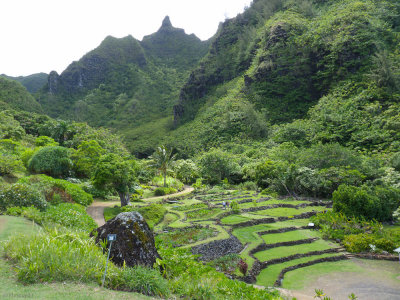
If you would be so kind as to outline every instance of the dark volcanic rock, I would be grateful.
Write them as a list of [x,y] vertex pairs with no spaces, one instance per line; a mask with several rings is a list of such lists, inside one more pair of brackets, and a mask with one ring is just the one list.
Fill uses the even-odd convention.
[[200,259],[204,261],[208,261],[227,255],[227,254],[238,253],[243,250],[243,246],[239,240],[235,236],[231,236],[229,239],[221,240],[216,240],[206,244],[202,244],[194,247],[192,247],[192,253],[201,255]]
[[155,247],[154,237],[152,232],[142,216],[137,212],[125,212],[119,214],[114,218],[102,226],[96,229],[98,234],[96,238],[97,244],[101,240],[106,240],[108,234],[117,234],[117,240],[112,245],[110,256],[112,261],[116,264],[122,266],[125,260],[126,265],[130,267],[137,265],[141,265],[151,267],[156,262],[156,258],[160,258],[160,257]]

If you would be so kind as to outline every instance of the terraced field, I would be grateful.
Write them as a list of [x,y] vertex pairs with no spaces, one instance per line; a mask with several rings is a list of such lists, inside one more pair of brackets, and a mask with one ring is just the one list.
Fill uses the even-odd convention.
[[[168,210],[162,222],[155,227],[155,231],[160,239],[171,242],[176,247],[192,248],[193,252],[201,255],[202,259],[206,261],[214,260],[226,256],[235,258],[234,252],[247,262],[249,271],[245,277],[237,270],[229,272],[231,276],[241,277],[247,282],[265,286],[280,286],[286,273],[296,269],[328,261],[334,262],[347,259],[339,245],[322,239],[319,232],[309,227],[309,218],[318,212],[328,210],[331,203],[306,199],[276,199],[253,192],[235,191],[227,191],[219,194],[196,193],[177,199],[170,204],[165,204]],[[231,203],[234,201],[238,203],[239,211],[223,208],[223,201]]]

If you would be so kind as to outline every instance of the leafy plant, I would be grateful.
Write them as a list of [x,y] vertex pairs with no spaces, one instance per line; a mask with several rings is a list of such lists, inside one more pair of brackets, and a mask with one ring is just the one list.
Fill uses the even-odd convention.
[[73,164],[70,158],[70,151],[66,148],[58,146],[47,146],[34,153],[32,157],[28,163],[28,167],[31,172],[38,173],[43,173],[49,175],[53,177],[68,177],[72,168]]
[[7,187],[2,191],[0,191],[0,210],[4,210],[10,207],[18,206],[21,207],[27,207],[32,205],[40,210],[45,210],[48,206],[46,201],[43,195],[36,189],[28,185],[19,183],[14,184]]

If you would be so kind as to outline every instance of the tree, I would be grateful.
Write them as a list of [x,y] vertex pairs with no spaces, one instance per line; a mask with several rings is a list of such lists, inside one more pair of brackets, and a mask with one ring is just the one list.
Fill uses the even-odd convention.
[[97,141],[93,140],[89,141],[83,141],[79,146],[76,152],[72,156],[74,160],[76,167],[77,171],[81,174],[88,176],[90,178],[100,158],[106,151],[99,145]]
[[136,172],[135,168],[136,164],[133,160],[124,160],[120,157],[114,154],[108,154],[103,156],[102,156],[96,166],[92,179],[93,185],[98,189],[107,191],[114,190],[118,193],[121,202],[121,206],[125,206],[130,204],[130,193],[134,184],[136,180]]
[[201,171],[202,176],[207,179],[208,182],[212,184],[221,182],[225,178],[231,181],[231,182],[235,180],[235,177],[241,177],[241,171],[240,166],[233,155],[220,149],[211,149],[210,151],[205,153],[201,156],[199,160],[199,164]]
[[166,187],[166,180],[167,172],[170,168],[175,159],[176,155],[172,155],[172,149],[168,149],[164,146],[159,146],[156,150],[150,158],[151,158],[153,162],[152,165],[158,169],[162,174],[164,178],[164,187]]

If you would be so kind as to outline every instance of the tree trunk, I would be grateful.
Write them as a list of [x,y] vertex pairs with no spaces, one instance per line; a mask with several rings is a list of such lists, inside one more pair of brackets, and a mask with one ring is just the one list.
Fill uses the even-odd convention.
[[167,174],[165,173],[163,174],[164,178],[164,187],[166,187],[167,186],[166,181]]
[[126,206],[130,204],[130,193],[128,192],[126,193],[118,193],[120,198],[121,203],[121,207]]

